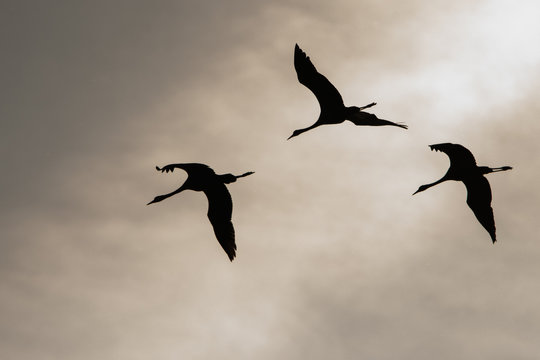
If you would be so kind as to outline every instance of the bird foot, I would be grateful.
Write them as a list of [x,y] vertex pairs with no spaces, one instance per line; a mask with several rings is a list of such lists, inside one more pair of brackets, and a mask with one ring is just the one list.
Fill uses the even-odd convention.
[[374,106],[378,103],[375,102],[373,102],[369,104],[364,106],[360,107],[360,110],[363,110]]

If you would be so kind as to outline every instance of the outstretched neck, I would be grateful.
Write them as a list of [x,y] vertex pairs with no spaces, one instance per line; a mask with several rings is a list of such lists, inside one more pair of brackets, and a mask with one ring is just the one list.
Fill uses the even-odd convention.
[[414,192],[413,195],[420,192],[424,191],[447,180],[449,179],[445,176],[444,177],[432,183],[423,185],[420,186],[417,191]]
[[292,135],[286,140],[288,140],[303,133],[316,127],[320,125],[319,122],[316,122],[316,123],[308,127],[301,129],[294,130]]
[[181,187],[174,191],[167,194],[161,195],[156,196],[152,201],[147,204],[148,205],[155,203],[160,202],[183,191],[187,189],[187,188],[184,183]]

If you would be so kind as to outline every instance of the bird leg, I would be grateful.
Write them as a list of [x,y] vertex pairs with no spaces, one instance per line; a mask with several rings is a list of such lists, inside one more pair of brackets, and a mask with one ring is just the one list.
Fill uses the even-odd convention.
[[377,105],[375,104],[377,103],[373,102],[369,104],[364,106],[360,107],[360,110],[363,110],[371,107]]
[[513,168],[509,166],[504,166],[503,167],[493,168],[492,169],[491,168],[492,172],[496,172],[510,170]]
[[254,172],[250,171],[251,172],[247,172],[241,175],[235,177],[238,178],[248,176],[252,174],[254,174]]
[[237,176],[229,173],[229,174],[218,175],[221,181],[223,181],[223,183],[228,184],[234,182],[239,178],[247,176],[252,174],[255,172],[247,172],[245,173]]
[[481,174],[486,175],[484,174],[489,174],[495,172],[510,170],[513,168],[509,166],[498,167],[496,168],[491,168],[486,166],[482,166],[477,168],[479,169]]

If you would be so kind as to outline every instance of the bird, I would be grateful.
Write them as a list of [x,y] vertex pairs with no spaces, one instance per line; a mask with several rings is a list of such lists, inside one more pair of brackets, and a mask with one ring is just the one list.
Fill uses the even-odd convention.
[[447,172],[441,179],[429,184],[421,185],[413,195],[448,180],[460,181],[463,182],[467,190],[467,203],[482,226],[486,229],[490,236],[493,243],[496,243],[496,230],[493,212],[491,205],[492,198],[492,194],[489,182],[484,175],[495,172],[511,170],[512,166],[505,166],[494,168],[483,166],[477,166],[476,161],[472,153],[466,148],[460,144],[446,143],[429,145],[431,150],[439,151],[444,153],[450,158],[450,166]]
[[407,129],[407,125],[377,118],[377,115],[361,111],[376,105],[375,101],[369,104],[361,107],[353,106],[348,107],[344,105],[343,99],[339,92],[329,80],[323,75],[319,73],[305,52],[296,43],[294,55],[294,65],[299,82],[305,86],[315,94],[320,106],[320,114],[318,120],[312,125],[302,129],[294,130],[292,134],[287,140],[299,135],[307,131],[322,125],[333,124],[338,124],[348,120],[358,126],[362,125],[375,126],[389,125]]
[[187,172],[188,177],[181,187],[167,194],[157,196],[146,205],[148,205],[162,201],[185,190],[203,191],[207,198],[209,206],[207,215],[213,228],[216,237],[231,262],[232,262],[236,255],[235,233],[232,221],[232,198],[225,184],[229,184],[234,182],[239,178],[253,174],[254,172],[247,172],[241,175],[225,174],[219,175],[207,165],[198,163],[180,163],[176,164],[170,164],[163,167],[156,166],[157,171],[164,173],[173,172],[176,167]]

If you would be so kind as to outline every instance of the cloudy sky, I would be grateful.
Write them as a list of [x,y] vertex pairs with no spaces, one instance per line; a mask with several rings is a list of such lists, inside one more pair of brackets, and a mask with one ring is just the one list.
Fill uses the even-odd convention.
[[[21,360],[206,359],[536,359],[540,351],[540,252],[538,216],[540,209],[539,171],[540,5],[537,1],[347,0],[273,1],[74,1],[3,1],[0,13],[0,142],[2,162],[0,220],[0,358]],[[206,215],[207,203],[203,193],[187,192],[155,205],[145,206],[154,196],[177,188],[186,178],[185,173],[159,174],[154,167],[177,162],[206,162],[219,173],[257,172],[229,186],[235,205],[233,220],[237,231],[238,258],[231,264],[215,239]],[[313,124],[319,112],[315,97],[297,81],[293,66],[294,43],[303,47],[319,70],[337,86],[349,106],[378,102],[372,111],[382,118],[409,124],[409,131],[393,127],[356,127],[350,123],[319,128],[286,142],[293,130]],[[457,142],[471,149],[480,165],[515,167],[512,171],[489,175],[499,241],[494,246],[466,204],[463,184],[449,182],[412,197],[419,185],[439,179],[449,166],[446,155],[429,151],[429,143]]]

